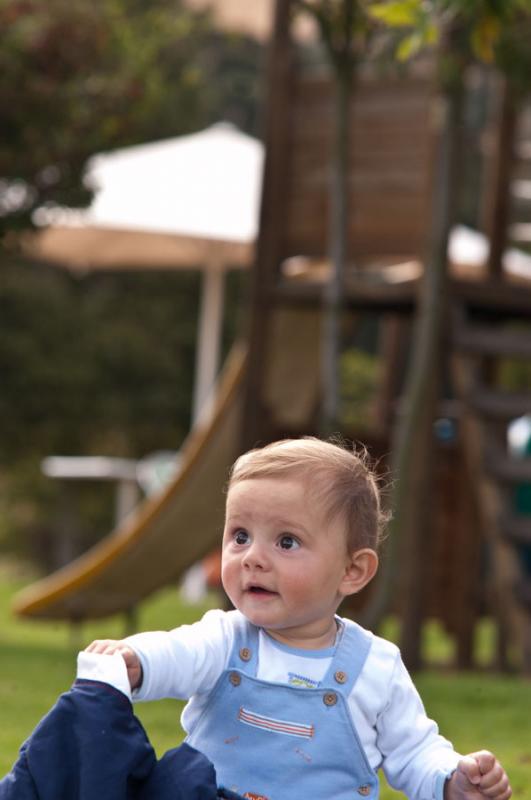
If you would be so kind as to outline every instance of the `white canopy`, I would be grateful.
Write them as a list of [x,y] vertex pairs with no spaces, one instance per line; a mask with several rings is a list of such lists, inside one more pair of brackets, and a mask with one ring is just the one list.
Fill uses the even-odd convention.
[[88,209],[42,208],[36,214],[36,224],[48,226],[34,238],[28,248],[32,255],[61,264],[75,270],[125,267],[158,268],[246,266],[251,262],[256,234],[262,175],[263,149],[261,143],[227,123],[219,123],[199,133],[127,148],[95,156],[89,162],[86,177],[87,184],[95,190],[94,200]]
[[199,323],[194,400],[194,421],[198,418],[214,385],[218,367],[223,303],[223,273],[227,268],[249,266],[252,261],[258,221],[262,178],[263,148],[261,143],[226,123],[219,123],[199,133],[123,149],[93,157],[88,164],[86,181],[95,191],[93,202],[86,210],[43,208],[37,212],[36,222],[45,229],[26,238],[26,250],[31,256],[83,272],[93,269],[197,268],[205,271]]

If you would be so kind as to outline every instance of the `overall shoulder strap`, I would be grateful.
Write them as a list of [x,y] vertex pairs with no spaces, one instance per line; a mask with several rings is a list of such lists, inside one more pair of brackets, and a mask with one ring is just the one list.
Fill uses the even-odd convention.
[[237,669],[244,672],[249,675],[255,676],[257,672],[258,662],[259,638],[259,629],[253,625],[239,612],[235,611],[233,618],[234,641],[228,665],[229,669]]
[[352,621],[344,618],[338,618],[342,631],[331,663],[323,682],[327,685],[333,685],[347,695],[351,692],[364,666],[373,641],[373,635]]

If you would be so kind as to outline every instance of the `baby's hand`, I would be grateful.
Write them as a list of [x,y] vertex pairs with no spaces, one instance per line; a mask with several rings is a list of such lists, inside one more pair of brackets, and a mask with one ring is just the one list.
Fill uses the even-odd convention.
[[507,800],[512,796],[512,792],[507,774],[493,754],[487,751],[480,751],[464,756],[459,762],[457,768],[445,785],[444,800],[480,800],[480,798],[488,798],[488,800]]
[[128,676],[131,688],[133,690],[139,687],[142,681],[142,669],[140,660],[137,654],[127,643],[122,640],[107,640],[96,640],[86,647],[85,651],[97,654],[105,654],[110,655],[118,653],[122,656],[126,664]]

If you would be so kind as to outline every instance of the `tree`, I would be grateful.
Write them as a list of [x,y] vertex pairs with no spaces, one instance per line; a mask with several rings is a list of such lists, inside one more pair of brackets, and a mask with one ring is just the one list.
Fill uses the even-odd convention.
[[322,360],[322,432],[329,435],[338,427],[340,414],[339,403],[340,388],[339,363],[341,344],[341,326],[344,304],[344,276],[347,257],[348,221],[349,214],[348,201],[349,146],[350,134],[349,109],[357,64],[367,57],[371,36],[374,30],[374,23],[368,11],[370,4],[362,0],[339,0],[335,3],[328,0],[295,0],[295,8],[312,16],[318,25],[322,40],[335,80],[335,130],[330,183],[330,212],[329,253],[332,271],[325,290]]
[[[214,32],[207,13],[191,13],[177,0],[156,0],[151,3],[110,0],[94,3],[89,0],[0,0],[0,27],[3,35],[0,50],[0,233],[29,226],[34,209],[48,203],[79,207],[88,204],[92,193],[82,184],[82,175],[87,158],[100,151],[189,132],[218,119],[227,111],[241,123],[253,125],[256,115],[260,47],[239,36],[227,37]],[[235,80],[243,97],[239,108],[234,97]]]
[[430,490],[433,467],[433,427],[440,388],[443,332],[446,315],[448,238],[455,218],[459,157],[459,123],[461,115],[462,79],[466,65],[474,59],[493,61],[501,35],[527,8],[526,0],[503,1],[493,0],[393,0],[373,5],[372,13],[386,24],[403,29],[405,34],[398,48],[399,58],[408,58],[426,45],[435,46],[438,71],[437,127],[434,131],[436,151],[431,231],[415,322],[409,369],[406,378],[401,412],[395,430],[392,446],[392,469],[394,481],[391,499],[394,514],[389,550],[373,601],[367,612],[369,622],[375,624],[388,609],[396,587],[396,564],[400,562],[405,601],[401,641],[405,659],[412,668],[420,666],[420,641],[423,595],[422,575],[429,541],[427,536]]

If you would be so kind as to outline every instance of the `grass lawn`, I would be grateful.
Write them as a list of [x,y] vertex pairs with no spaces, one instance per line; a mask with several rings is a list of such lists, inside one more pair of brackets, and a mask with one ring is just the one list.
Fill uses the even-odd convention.
[[[18,748],[60,693],[69,687],[73,679],[76,651],[93,638],[118,637],[123,636],[123,619],[114,619],[84,626],[73,632],[67,624],[26,622],[13,619],[9,609],[11,595],[22,584],[0,569],[0,733],[0,777],[7,772],[16,758]],[[415,679],[428,711],[439,723],[442,733],[452,740],[459,751],[468,752],[481,748],[493,749],[509,771],[515,798],[531,798],[531,682],[518,677],[494,675],[486,672],[459,674],[446,669],[430,669],[418,675]],[[159,755],[177,744],[181,736],[179,717],[182,704],[175,701],[162,701],[149,704],[139,704],[136,709]],[[198,618],[206,608],[183,606],[175,590],[165,590],[140,609],[139,629],[165,629]],[[434,625],[427,632],[427,648],[440,660],[448,655],[449,644]],[[393,791],[382,782],[381,800],[390,800],[403,796]],[[391,625],[387,633],[393,636]]]

